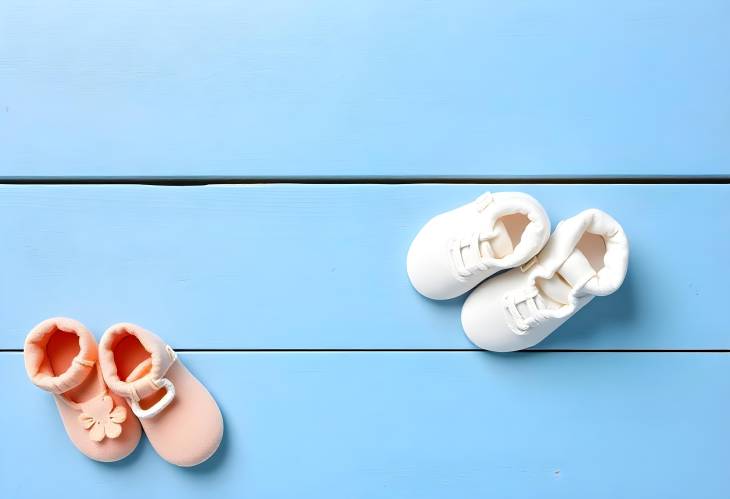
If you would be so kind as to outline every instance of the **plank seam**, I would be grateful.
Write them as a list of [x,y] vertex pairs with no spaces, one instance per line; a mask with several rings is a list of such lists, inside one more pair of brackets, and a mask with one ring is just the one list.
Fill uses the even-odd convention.
[[605,176],[593,177],[589,176],[567,177],[554,176],[550,177],[375,177],[358,176],[348,177],[161,177],[0,177],[0,185],[126,185],[183,186],[274,184],[351,185],[402,185],[427,184],[580,184],[612,185],[617,184],[631,185],[638,184],[704,184],[713,185],[730,183],[730,175],[707,176]]

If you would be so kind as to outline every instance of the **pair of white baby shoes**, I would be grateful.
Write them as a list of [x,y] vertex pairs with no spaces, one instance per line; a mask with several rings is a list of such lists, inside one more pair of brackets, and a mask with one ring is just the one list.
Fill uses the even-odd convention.
[[[627,271],[629,248],[626,236],[622,228],[611,216],[597,209],[589,209],[559,223],[551,236],[549,219],[543,207],[532,196],[517,192],[485,193],[469,204],[434,217],[422,228],[412,243],[407,258],[408,275],[415,289],[428,298],[440,300],[455,298],[476,287],[464,304],[461,315],[462,325],[470,340],[483,349],[502,352],[528,348],[540,342],[595,297],[611,294],[621,286]],[[485,280],[497,272],[512,269],[491,279]]]

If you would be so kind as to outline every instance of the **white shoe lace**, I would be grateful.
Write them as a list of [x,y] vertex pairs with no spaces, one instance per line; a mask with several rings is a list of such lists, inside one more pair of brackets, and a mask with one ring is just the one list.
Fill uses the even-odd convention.
[[[529,329],[543,322],[547,317],[540,309],[545,307],[540,296],[537,289],[533,289],[524,291],[518,294],[509,294],[505,296],[504,301],[505,308],[514,321],[514,325],[513,332],[519,335],[527,334]],[[526,314],[521,313],[517,306],[524,303],[528,309]]]
[[[480,248],[481,243],[498,235],[494,233],[486,233],[474,232],[470,237],[452,240],[449,246],[450,257],[456,274],[461,278],[467,278],[479,271],[486,271],[489,267],[484,263]],[[491,193],[487,192],[478,197],[473,203],[473,205],[477,212],[482,213],[493,201],[493,197]],[[477,263],[471,265],[467,265],[464,260],[465,251],[471,255],[471,259]]]
[[[483,233],[475,232],[470,237],[461,239],[452,240],[449,246],[449,251],[454,270],[459,277],[463,278],[467,278],[479,271],[485,271],[490,267],[483,262],[483,257],[480,250],[481,243],[490,239],[497,235],[493,233]],[[472,260],[478,263],[467,265],[464,258],[465,254],[470,254]]]

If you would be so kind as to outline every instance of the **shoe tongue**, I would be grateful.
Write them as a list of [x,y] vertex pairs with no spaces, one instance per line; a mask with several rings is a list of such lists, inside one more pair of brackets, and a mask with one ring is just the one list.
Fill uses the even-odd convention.
[[152,359],[148,358],[136,366],[132,371],[127,377],[125,381],[129,383],[140,379],[150,372],[152,365]]
[[507,230],[502,220],[497,220],[493,230],[494,236],[487,242],[491,244],[492,253],[495,257],[500,259],[510,254],[514,251],[514,246]]
[[[497,220],[492,231],[492,237],[486,240],[480,242],[480,254],[484,256],[490,256],[494,258],[500,259],[512,253],[514,248],[513,247],[511,239],[504,224],[501,220]],[[473,265],[480,262],[472,262],[466,261],[466,265]],[[465,260],[468,258],[473,258],[470,256],[465,256]]]
[[566,260],[564,264],[557,271],[563,279],[574,288],[581,287],[590,279],[596,275],[596,271],[582,252],[576,248]]
[[596,275],[596,272],[582,252],[576,248],[557,271],[550,279],[539,279],[538,285],[548,306],[552,304],[563,305],[569,303],[570,295],[576,288],[581,287],[589,280]]

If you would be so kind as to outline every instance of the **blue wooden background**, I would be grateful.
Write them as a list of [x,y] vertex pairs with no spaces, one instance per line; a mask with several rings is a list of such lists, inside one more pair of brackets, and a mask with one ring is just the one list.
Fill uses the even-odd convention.
[[3,0],[0,9],[0,175],[13,176],[356,176],[566,176],[730,174],[729,103],[730,3],[725,0],[543,0],[521,1],[471,0],[267,0],[171,0],[110,2],[39,0]]
[[[241,1],[67,2],[5,0],[0,3],[0,314],[0,373],[7,400],[0,414],[0,499],[148,496],[286,498],[728,498],[730,491],[730,331],[722,315],[728,304],[730,237],[730,3],[720,0],[579,2],[570,0],[507,2],[469,0]],[[468,201],[487,190],[522,190],[540,199],[554,223],[588,207],[598,207],[617,217],[630,237],[632,252],[627,282],[614,296],[597,299],[534,351],[513,354],[481,353],[464,338],[458,319],[463,298],[439,304],[419,297],[406,280],[405,255],[411,239],[430,216]],[[54,314],[76,317],[98,334],[117,320],[138,322],[163,336],[215,395],[224,413],[226,432],[221,451],[195,469],[178,469],[160,460],[145,440],[127,460],[107,465],[86,460],[67,440],[51,398],[26,381],[21,352],[24,336],[35,323]],[[177,185],[142,185],[152,179]]]

